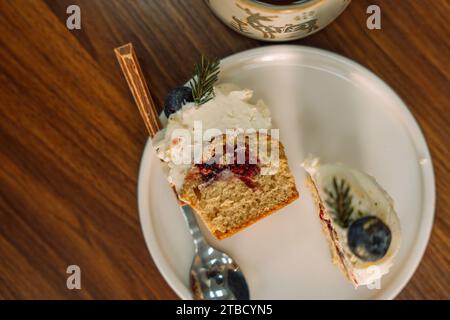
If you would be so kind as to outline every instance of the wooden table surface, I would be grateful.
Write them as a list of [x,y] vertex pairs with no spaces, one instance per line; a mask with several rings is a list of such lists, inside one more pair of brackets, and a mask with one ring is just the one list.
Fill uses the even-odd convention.
[[[139,224],[136,199],[138,169],[147,134],[111,49],[128,42],[134,44],[157,104],[161,105],[166,92],[189,78],[193,65],[202,53],[219,57],[266,44],[240,36],[220,23],[201,0],[1,0],[0,6],[0,299],[174,299],[178,298],[159,273],[147,250]],[[412,279],[397,298],[403,299],[450,298],[449,236],[450,230],[449,120],[450,108],[450,31],[448,22],[450,2],[445,0],[354,0],[346,11],[323,31],[294,43],[318,47],[341,54],[368,67],[394,88],[410,108],[423,130],[433,156],[437,190],[436,217],[431,239],[422,262]],[[366,28],[366,8],[371,4],[379,4],[382,10],[382,30],[371,31]],[[66,27],[66,9],[71,4],[79,4],[82,14],[82,30],[69,31]],[[66,285],[66,267],[72,264],[80,265],[82,272],[82,290],[67,290]]]

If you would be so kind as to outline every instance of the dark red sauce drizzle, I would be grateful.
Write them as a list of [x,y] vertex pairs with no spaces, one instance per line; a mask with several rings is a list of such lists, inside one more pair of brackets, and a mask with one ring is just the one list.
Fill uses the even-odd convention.
[[[196,166],[199,170],[201,177],[204,182],[208,182],[215,179],[218,179],[219,176],[223,171],[228,170],[238,177],[247,186],[252,189],[256,187],[256,184],[253,178],[260,173],[260,168],[257,163],[259,162],[257,158],[256,164],[251,164],[249,160],[249,147],[246,143],[245,154],[245,164],[237,164],[237,152],[235,148],[234,153],[234,163],[230,164],[222,164],[210,161],[206,162],[207,163],[196,164]],[[226,147],[224,146],[224,155],[225,153]]]

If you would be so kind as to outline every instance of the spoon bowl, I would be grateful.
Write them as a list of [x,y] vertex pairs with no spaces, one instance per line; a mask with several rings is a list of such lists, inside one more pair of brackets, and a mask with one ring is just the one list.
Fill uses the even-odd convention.
[[190,273],[190,283],[194,299],[205,300],[247,300],[250,298],[249,291],[244,275],[234,260],[226,254],[210,246],[205,240],[199,229],[197,222],[191,207],[184,205],[181,208],[188,226],[192,235],[195,248],[195,253]]
[[194,298],[196,299],[219,300],[249,300],[249,292],[248,287],[242,272],[237,264],[226,254],[209,246],[196,255],[195,254],[191,268],[191,273],[190,282]]

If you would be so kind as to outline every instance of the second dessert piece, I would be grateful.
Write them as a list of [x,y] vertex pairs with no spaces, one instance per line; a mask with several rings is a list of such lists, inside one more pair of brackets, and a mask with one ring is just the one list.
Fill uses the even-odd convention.
[[309,157],[302,165],[309,174],[307,182],[317,205],[319,217],[333,256],[333,262],[340,267],[342,271],[355,287],[362,285],[370,285],[388,273],[400,245],[401,234],[399,220],[393,206],[393,201],[384,189],[369,175],[356,169],[339,164],[320,164],[318,158]]

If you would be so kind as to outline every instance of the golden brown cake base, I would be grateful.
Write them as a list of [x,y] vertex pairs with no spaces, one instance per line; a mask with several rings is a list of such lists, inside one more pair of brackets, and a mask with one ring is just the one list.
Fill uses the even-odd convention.
[[226,232],[216,231],[213,233],[216,238],[220,240],[221,240],[230,236],[244,229],[262,219],[268,216],[291,203],[292,202],[299,198],[299,196],[298,191],[295,195],[294,193],[291,198],[290,198],[285,202],[280,204],[269,211],[265,213],[261,214],[257,217],[248,221],[240,226],[230,230]]
[[264,175],[258,174],[252,177],[251,184],[231,173],[227,173],[217,179],[207,182],[202,179],[198,168],[194,166],[187,175],[179,194],[180,199],[190,205],[197,213],[213,235],[218,239],[223,239],[236,233],[291,203],[299,197],[294,178],[289,169],[283,146],[279,143],[279,164],[278,171],[271,175]]

